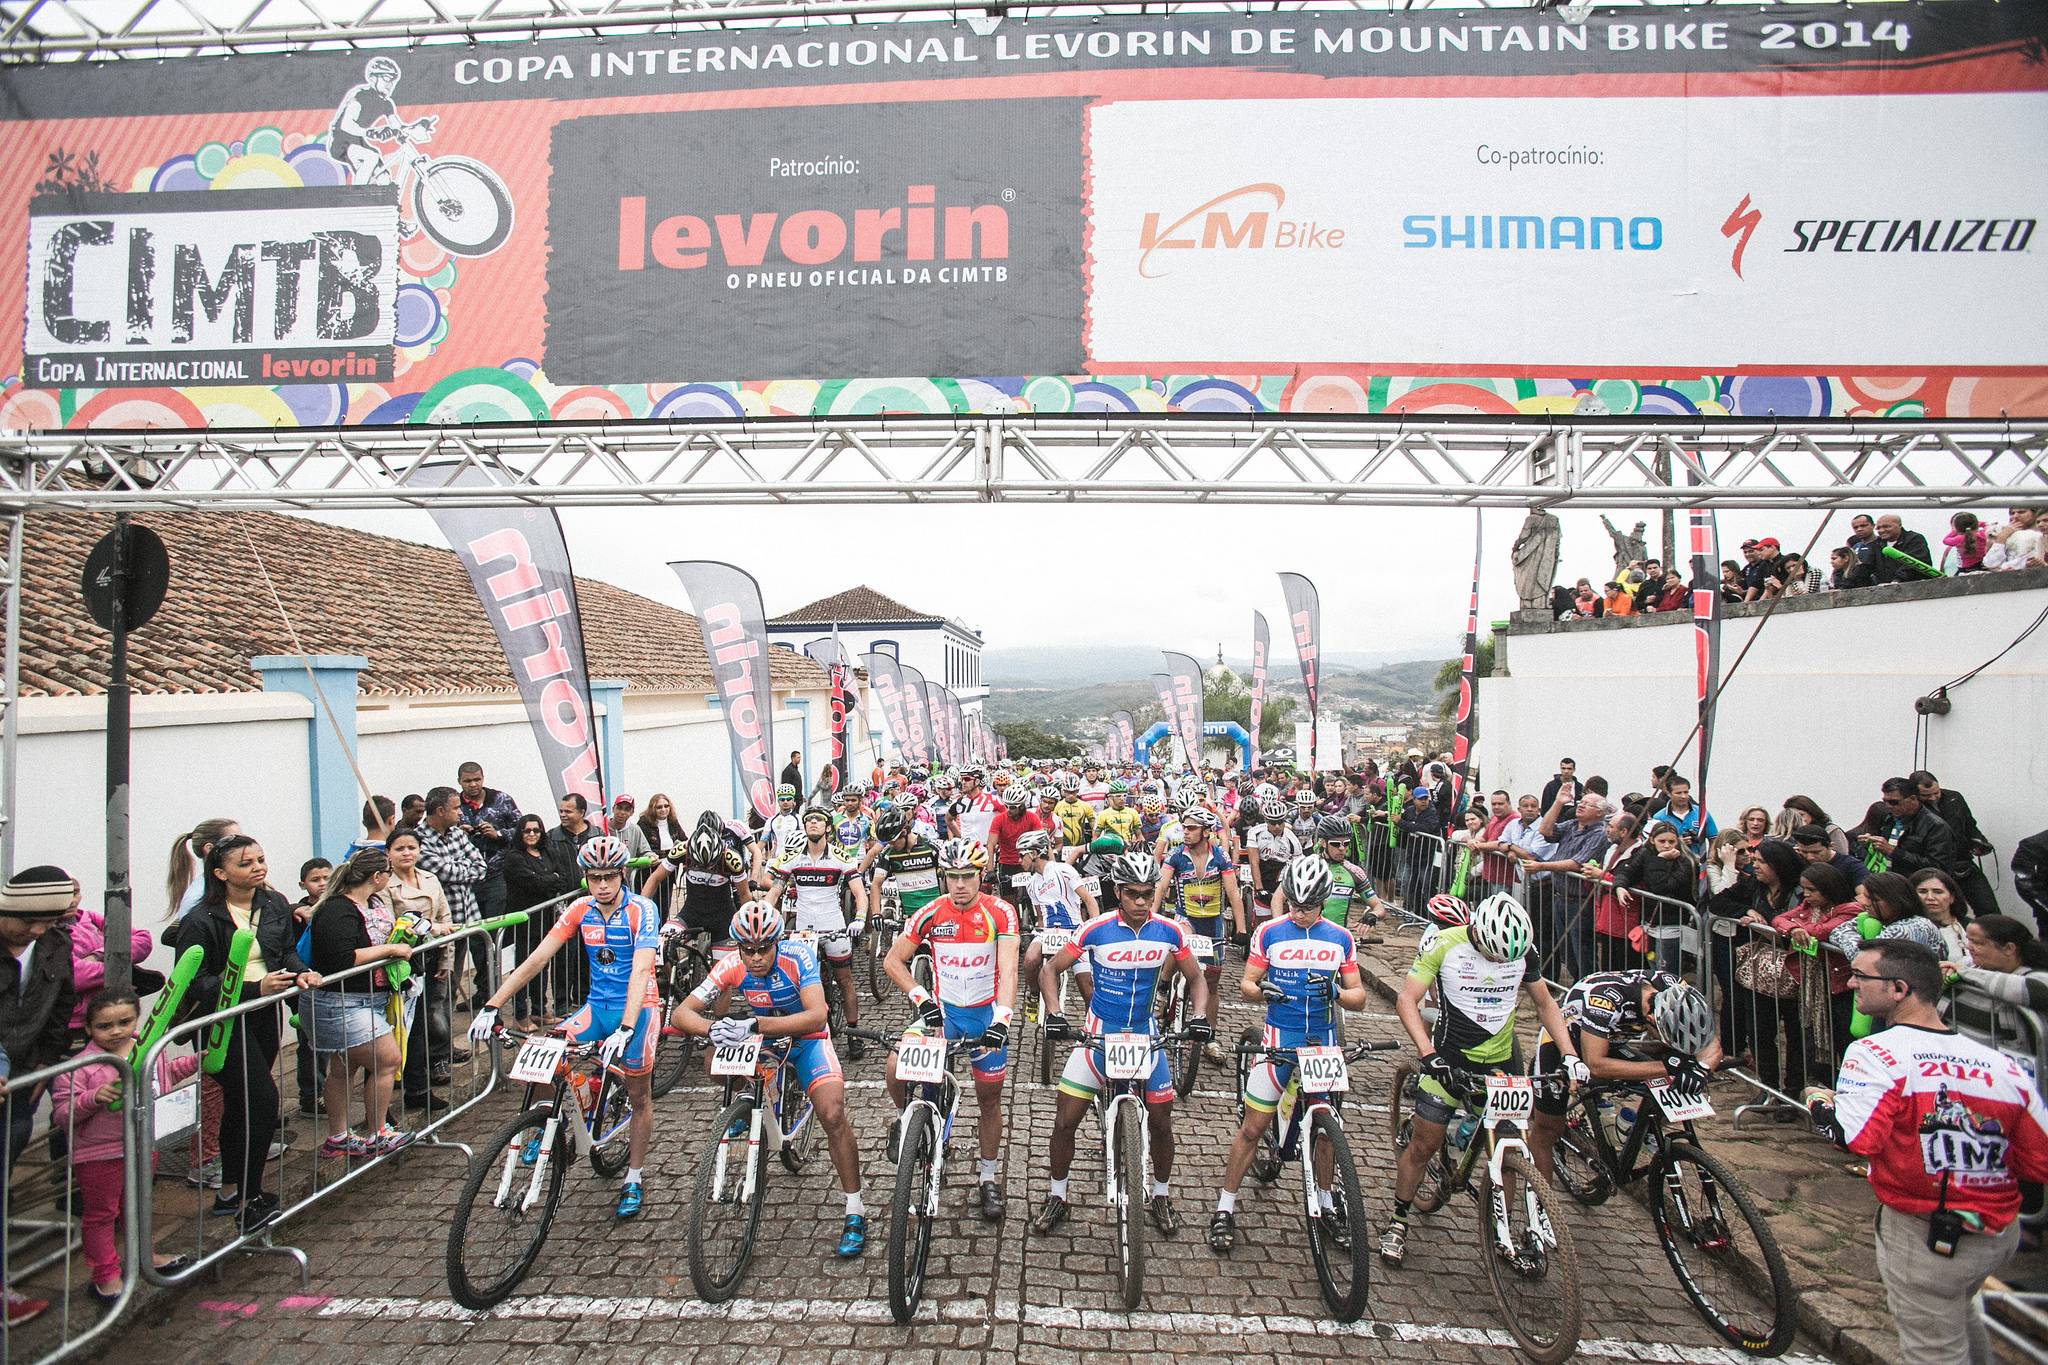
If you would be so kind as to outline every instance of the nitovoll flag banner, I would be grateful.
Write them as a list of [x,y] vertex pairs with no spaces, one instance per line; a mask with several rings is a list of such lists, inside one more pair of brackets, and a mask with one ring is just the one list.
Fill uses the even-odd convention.
[[1453,811],[1461,809],[1465,786],[1469,776],[1475,713],[1475,680],[1479,603],[1479,587],[1483,541],[1483,511],[1475,510],[1475,537],[1473,570],[1462,656],[1459,698],[1454,731],[1451,774]]
[[1260,739],[1270,647],[1269,626],[1262,612],[1254,611],[1251,665],[1251,680],[1248,716],[1249,746],[1249,767],[1255,769],[1261,764],[1261,748]]
[[1321,635],[1319,594],[1313,582],[1303,575],[1283,572],[1279,575],[1287,608],[1289,629],[1295,643],[1301,676],[1308,703],[1310,747],[1309,762],[1312,771],[1316,766],[1315,745],[1320,727],[1318,709],[1320,674],[1319,660]]
[[1705,811],[1713,726],[1713,712],[1720,684],[1720,637],[1722,617],[1716,514],[1709,508],[1696,507],[1688,510],[1691,561],[1691,601],[1693,610],[1698,724],[1697,780],[1694,785],[1693,802]]
[[910,687],[911,694],[917,699],[919,722],[922,727],[922,756],[919,762],[948,764],[952,762],[947,752],[948,738],[937,686],[929,682],[919,669],[909,664],[901,664],[901,670]]
[[0,361],[6,429],[522,424],[1144,411],[1552,415],[1593,384],[1615,415],[1690,420],[2048,414],[2047,176],[2031,175],[2048,121],[2048,6],[2031,0],[1921,0],[1847,11],[1840,4],[1597,8],[1572,23],[1534,6],[1484,13],[1427,8],[1035,15],[1026,23],[643,31],[126,62],[17,62],[0,74]]
[[1169,735],[1181,741],[1183,753],[1191,758],[1193,753],[1180,729],[1180,718],[1172,675],[1165,672],[1151,674],[1156,694]]
[[1173,695],[1179,731],[1188,750],[1188,761],[1191,767],[1199,764],[1205,712],[1203,685],[1204,677],[1201,665],[1193,656],[1184,653],[1164,651],[1168,675],[1172,679]]
[[1112,757],[1117,763],[1128,763],[1133,761],[1133,751],[1135,739],[1135,724],[1129,711],[1120,709],[1112,713],[1110,738]]
[[734,770],[747,801],[764,820],[777,813],[776,778],[770,755],[774,706],[764,613],[758,582],[743,569],[718,561],[670,562],[693,605],[728,730]]
[[912,693],[895,656],[880,652],[869,652],[860,656],[869,676],[872,691],[882,711],[883,719],[904,763],[909,766],[920,762],[919,749],[920,728],[915,723],[916,713],[921,703]]
[[[489,619],[518,687],[556,799],[573,793],[602,808],[604,782],[573,568],[557,515],[549,508],[464,508],[436,504],[430,509],[437,525],[454,548]],[[417,466],[406,475],[406,486],[432,488],[493,485],[504,480],[483,466],[449,463]]]
[[850,691],[848,684],[849,665],[845,652],[836,638],[829,637],[806,644],[805,653],[827,669],[830,689],[830,790],[835,792],[845,785],[850,775],[849,733]]
[[941,688],[945,720],[954,762],[963,764],[972,761],[967,746],[967,729],[962,708],[956,694],[949,688]]

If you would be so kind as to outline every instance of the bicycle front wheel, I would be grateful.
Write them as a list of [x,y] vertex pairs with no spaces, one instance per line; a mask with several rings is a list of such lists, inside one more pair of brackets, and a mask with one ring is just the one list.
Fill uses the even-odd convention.
[[[1318,1211],[1307,1217],[1310,1244],[1325,1302],[1338,1322],[1355,1322],[1366,1309],[1369,1287],[1368,1227],[1355,1165],[1341,1124],[1330,1110],[1319,1108],[1314,1112],[1304,1158],[1318,1194]],[[1320,1207],[1320,1195],[1327,1190],[1330,1207]]]
[[749,1147],[754,1105],[752,1096],[741,1096],[720,1113],[711,1137],[697,1160],[688,1242],[688,1262],[693,1285],[699,1297],[709,1303],[723,1302],[735,1293],[750,1261],[765,1199],[767,1146]]
[[1481,1255],[1505,1325],[1529,1359],[1540,1365],[1559,1365],[1576,1351],[1581,1323],[1581,1300],[1575,1253],[1566,1228],[1528,1158],[1512,1150],[1502,1160],[1503,1185],[1495,1186],[1482,1165],[1476,1182]]
[[[446,1271],[451,1297],[463,1308],[480,1311],[493,1307],[511,1295],[539,1257],[556,1211],[568,1163],[565,1143],[557,1141],[555,1151],[542,1153],[539,1147],[553,1108],[543,1103],[510,1119],[471,1160],[448,1233]],[[535,1161],[526,1163],[530,1147]]]
[[1143,1299],[1145,1255],[1145,1205],[1148,1192],[1144,1187],[1145,1125],[1139,1102],[1116,1104],[1112,1140],[1114,1144],[1117,1173],[1112,1196],[1116,1226],[1117,1269],[1121,1301],[1126,1311],[1134,1311]]
[[866,987],[872,1001],[878,1004],[883,1000],[885,989],[889,983],[881,964],[891,944],[876,921],[869,924],[865,939],[866,951],[861,954],[863,975]]
[[1795,1297],[1782,1253],[1754,1204],[1723,1163],[1690,1142],[1673,1141],[1657,1175],[1651,1208],[1659,1239],[1684,1292],[1704,1321],[1735,1349],[1764,1358],[1782,1355],[1795,1335]]
[[920,1299],[933,1232],[931,1210],[936,1203],[933,1190],[940,1178],[935,1117],[930,1107],[917,1103],[906,1113],[900,1147],[888,1253],[888,1290],[892,1316],[899,1325],[911,1322]]

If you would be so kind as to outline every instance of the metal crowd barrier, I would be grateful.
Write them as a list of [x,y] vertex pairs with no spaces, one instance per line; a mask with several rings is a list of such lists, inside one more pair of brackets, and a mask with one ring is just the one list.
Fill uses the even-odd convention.
[[[85,1174],[73,1159],[82,1122],[68,1103],[62,1116],[53,1114],[57,1093],[73,1084],[67,1078],[87,1068],[110,1067],[132,1105],[137,1089],[129,1061],[100,1052],[78,1054],[55,1065],[11,1078],[0,1090],[0,1117],[6,1121],[5,1161],[0,1161],[0,1282],[7,1290],[48,1302],[48,1308],[33,1320],[12,1328],[0,1316],[0,1362],[62,1360],[77,1353],[105,1333],[134,1296],[142,1239],[133,1213],[138,1201],[138,1156],[131,1123],[115,1120],[122,1145],[116,1173],[105,1170],[106,1159],[94,1160]],[[122,1273],[118,1296],[103,1306],[90,1292],[90,1267],[82,1267],[73,1253],[85,1248],[87,1213],[105,1218],[109,1175],[119,1180],[117,1252]],[[111,1226],[94,1238],[116,1235]]]
[[2048,1020],[2026,1005],[2007,1002],[1960,978],[1951,980],[1944,991],[1943,1012],[1951,1026],[1959,1032],[2019,1061],[2032,1079],[2038,1093],[2048,1099]]
[[[1850,956],[1824,941],[1810,955],[1793,947],[1788,937],[1769,927],[1720,916],[1711,927],[1710,959],[1724,1048],[1734,1065],[1727,1072],[1760,1091],[1761,1100],[1736,1108],[1733,1118],[1738,1127],[1749,1113],[1790,1110],[1794,1121],[1805,1119],[1799,1095],[1807,1085],[1831,1085],[1850,1039],[1852,991],[1834,989],[1835,981],[1845,980]],[[1744,967],[1748,949],[1765,956],[1790,954],[1785,960],[1797,964],[1795,989],[1784,974]],[[1746,973],[1753,982],[1779,981],[1776,991],[1761,991],[1741,982]]]

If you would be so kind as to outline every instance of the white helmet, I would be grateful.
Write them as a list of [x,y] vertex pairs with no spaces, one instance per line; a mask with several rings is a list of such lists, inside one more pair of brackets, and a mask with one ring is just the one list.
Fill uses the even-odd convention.
[[1654,993],[1650,1005],[1650,1017],[1661,1038],[1676,1051],[1687,1056],[1694,1056],[1716,1036],[1717,1028],[1713,1010],[1700,990],[1680,980]]
[[1485,900],[1473,911],[1468,922],[1469,942],[1481,955],[1495,962],[1506,962],[1522,957],[1529,951],[1533,936],[1533,928],[1527,910],[1506,893],[1497,893]]
[[1321,907],[1333,888],[1333,878],[1327,860],[1312,854],[1305,854],[1288,861],[1282,875],[1279,888],[1286,897],[1290,908]]

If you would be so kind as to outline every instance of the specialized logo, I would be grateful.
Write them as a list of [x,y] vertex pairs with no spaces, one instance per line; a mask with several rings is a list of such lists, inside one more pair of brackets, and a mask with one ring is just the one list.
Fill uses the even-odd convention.
[[1866,219],[1800,219],[1793,224],[1794,242],[1783,250],[1788,254],[1810,254],[1824,251],[1851,254],[1896,254],[2014,253],[2027,251],[2037,224],[2034,218],[1994,218]]
[[1742,278],[1742,260],[1749,242],[1763,219],[1761,211],[1751,207],[1751,197],[1746,194],[1725,221],[1721,229],[1722,236],[1734,239],[1735,243],[1731,258],[1731,265],[1738,278]]
[[1227,251],[1240,250],[1328,250],[1342,248],[1346,230],[1309,220],[1294,220],[1278,217],[1286,202],[1286,189],[1273,182],[1255,182],[1225,192],[1163,224],[1160,212],[1146,212],[1140,227],[1139,275],[1155,279],[1167,273],[1164,260],[1154,262],[1154,252],[1181,250]]
[[1654,252],[1662,249],[1665,233],[1661,219],[1654,216],[1558,215],[1466,214],[1409,214],[1402,219],[1403,249],[1465,250]]

